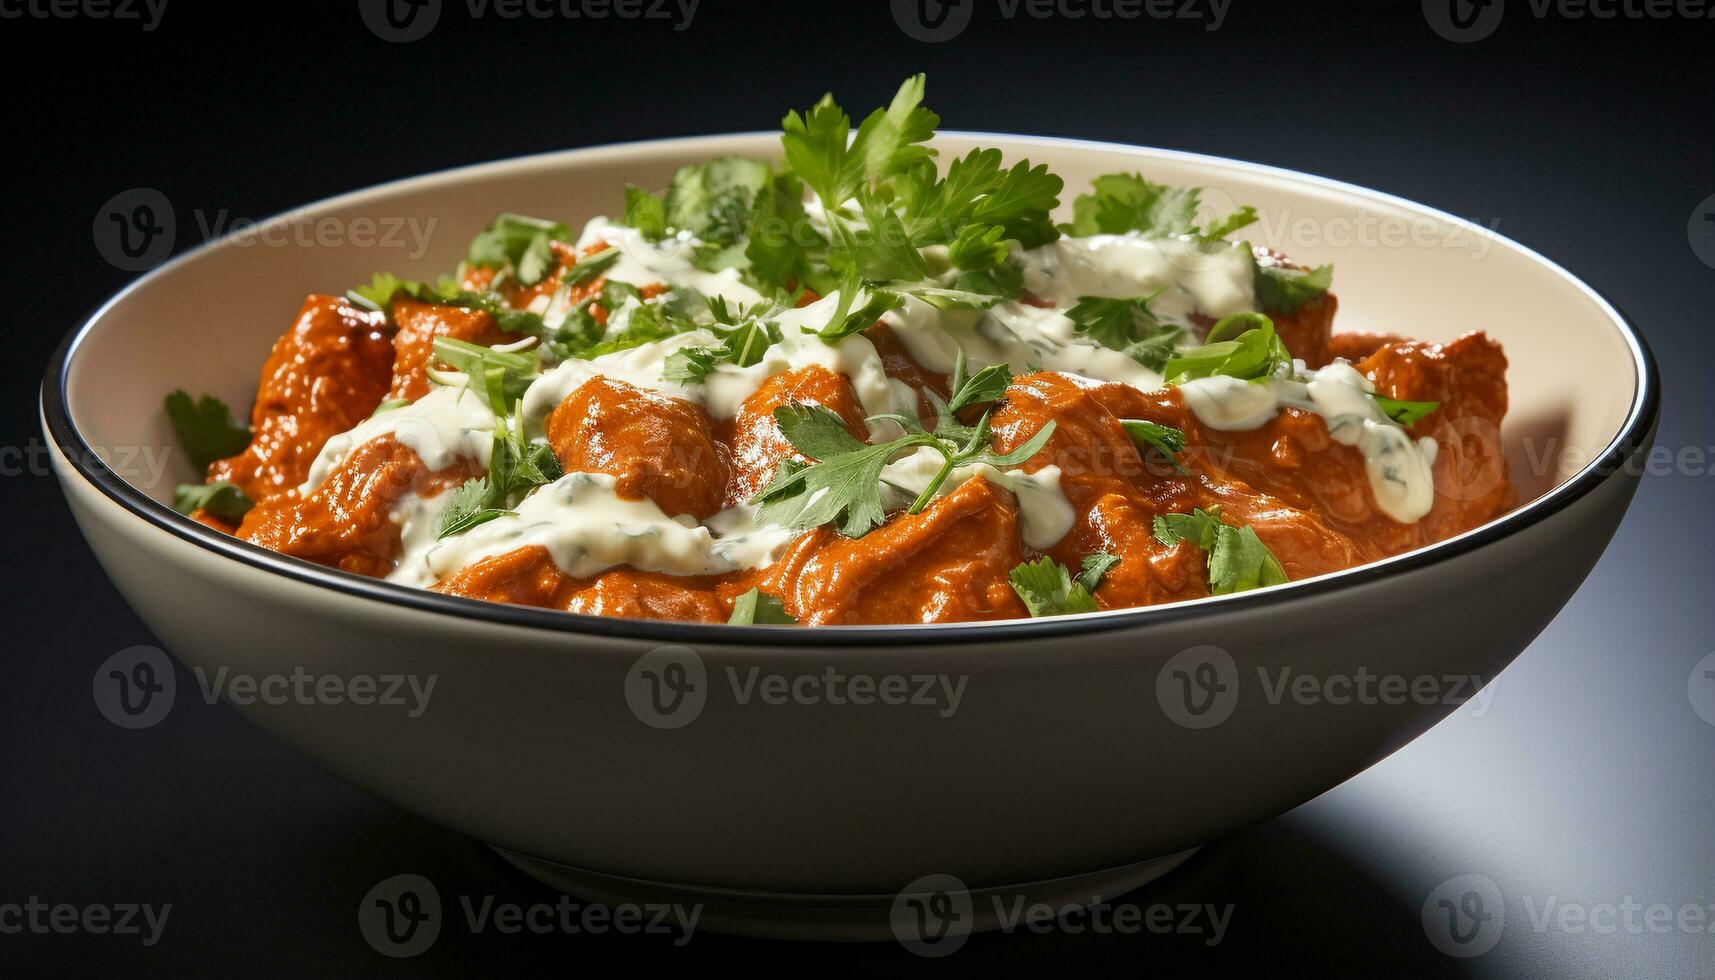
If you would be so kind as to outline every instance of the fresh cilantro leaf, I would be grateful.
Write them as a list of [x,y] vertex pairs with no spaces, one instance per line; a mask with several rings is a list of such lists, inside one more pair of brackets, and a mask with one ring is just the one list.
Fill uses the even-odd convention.
[[1283,567],[1250,527],[1238,527],[1222,522],[1219,507],[1197,508],[1190,514],[1170,514],[1157,516],[1154,521],[1154,536],[1169,548],[1186,539],[1207,554],[1208,580],[1211,594],[1220,595],[1286,583],[1288,579]]
[[719,359],[721,352],[712,348],[685,348],[669,354],[663,364],[663,380],[680,385],[702,384]]
[[1372,396],[1384,413],[1395,422],[1406,427],[1413,425],[1435,411],[1440,407],[1440,401],[1410,401],[1398,400],[1378,395]]
[[848,152],[850,118],[833,100],[831,94],[825,96],[813,107],[802,114],[790,110],[782,122],[782,146],[788,166],[821,200],[829,210],[836,209],[856,191],[864,176],[865,162],[863,157]]
[[1237,210],[1209,224],[1207,228],[1202,229],[1201,234],[1208,239],[1224,239],[1229,235],[1258,221],[1258,213],[1252,205],[1243,205]]
[[1078,577],[1077,583],[1093,594],[1103,577],[1122,561],[1119,556],[1104,552],[1095,552],[1084,557],[1082,561],[1082,574]]
[[1185,433],[1180,429],[1145,420],[1121,419],[1121,425],[1141,452],[1147,448],[1153,448],[1162,454],[1181,472],[1186,471],[1178,456],[1184,450],[1186,439]]
[[962,348],[957,353],[954,372],[949,381],[950,396],[941,414],[949,416],[970,405],[992,402],[1002,398],[1013,380],[1009,365],[1002,363],[987,366],[974,375],[968,376],[966,361]]
[[1190,233],[1194,230],[1198,203],[1198,189],[1173,187],[1154,183],[1137,174],[1116,173],[1095,178],[1092,182],[1092,192],[1074,199],[1072,222],[1060,226],[1061,231],[1070,235],[1120,234],[1136,231],[1147,237],[1158,238]]
[[1209,341],[1200,346],[1181,350],[1164,365],[1163,373],[1171,384],[1220,375],[1256,382],[1265,381],[1274,376],[1280,368],[1291,366],[1292,356],[1275,332],[1272,320],[1260,313],[1248,312],[1229,316],[1216,323],[1207,334]]
[[518,398],[539,373],[540,362],[535,355],[525,352],[504,352],[448,337],[437,337],[433,343],[433,354],[437,360],[450,365],[470,378],[470,389],[496,414],[504,413],[510,403]]
[[782,600],[753,588],[735,599],[734,611],[728,621],[729,625],[796,625],[796,620],[786,613]]
[[808,278],[811,252],[825,248],[826,243],[808,220],[803,204],[803,183],[793,174],[777,174],[758,191],[748,227],[744,255],[748,262],[748,274],[753,281],[772,288],[785,289]]
[[1181,540],[1189,540],[1197,547],[1206,551],[1213,548],[1217,529],[1220,525],[1220,508],[1216,506],[1207,509],[1197,508],[1190,514],[1173,514],[1159,515],[1154,518],[1152,530],[1155,538],[1168,547],[1174,546]]
[[848,155],[858,162],[863,176],[870,179],[881,179],[891,176],[932,155],[933,151],[924,145],[933,135],[940,122],[938,115],[921,105],[926,89],[926,76],[920,73],[905,80],[886,109],[875,109],[859,126]]
[[562,286],[578,286],[587,282],[604,272],[620,258],[622,253],[619,249],[610,247],[580,259],[566,270],[560,281]]
[[235,421],[228,406],[220,399],[206,394],[195,400],[183,390],[175,390],[165,397],[164,406],[179,443],[194,468],[204,470],[214,461],[237,455],[250,444],[251,434],[249,428]]
[[443,511],[437,533],[437,539],[442,539],[468,530],[476,526],[509,514],[508,510],[488,505],[494,494],[486,477],[474,477],[452,491],[447,506]]
[[412,404],[410,399],[399,398],[401,399],[390,399],[382,402],[372,411],[371,418],[386,412]]
[[859,274],[855,268],[848,267],[839,287],[835,311],[828,322],[816,333],[822,340],[831,345],[872,326],[886,313],[898,307],[902,301],[901,297],[890,292],[877,290],[870,291],[863,306],[853,310],[853,304],[861,290]]
[[1048,215],[1057,205],[1063,181],[1042,165],[1033,167],[1025,160],[1003,171],[999,149],[978,149],[950,162],[945,179],[936,180],[933,165],[917,165],[896,181],[898,197],[912,241],[919,245],[954,241],[968,224],[1001,226],[1003,239],[1017,239],[1026,248],[1039,246],[1059,237]]
[[528,286],[539,282],[554,266],[555,258],[551,245],[552,241],[568,241],[572,238],[570,228],[563,223],[503,212],[471,242],[467,257],[472,264],[497,268],[510,267],[513,275],[521,284]]
[[1064,314],[1074,322],[1076,332],[1105,347],[1125,352],[1135,343],[1156,337],[1167,329],[1147,306],[1159,292],[1147,296],[1126,298],[1083,296]]
[[1288,315],[1295,313],[1303,306],[1324,296],[1330,290],[1333,271],[1333,265],[1323,265],[1307,273],[1298,272],[1278,267],[1259,265],[1255,266],[1253,283],[1258,304],[1263,310]]
[[1186,330],[1178,327],[1165,327],[1161,332],[1153,336],[1133,343],[1124,348],[1122,352],[1135,361],[1159,373],[1164,372],[1167,362],[1173,358],[1178,351],[1178,343],[1186,336]]
[[667,225],[665,201],[660,197],[628,182],[624,191],[624,217],[619,223],[637,230],[646,240],[657,241],[665,235]]
[[753,500],[759,505],[758,520],[798,528],[811,528],[832,522],[847,537],[860,537],[885,520],[880,493],[881,470],[900,450],[932,441],[932,436],[909,435],[894,442],[868,446],[849,434],[842,419],[824,407],[795,404],[778,407],[773,414],[778,427],[798,451],[818,461],[807,466],[794,460],[783,461],[769,485]]
[[828,259],[831,269],[842,272],[853,268],[867,281],[903,280],[912,281],[927,278],[928,268],[922,254],[909,237],[898,215],[876,195],[860,189],[857,199],[865,222],[859,225],[831,218],[832,246]]
[[681,168],[675,175],[667,191],[663,208],[665,226],[689,233],[706,242],[727,246],[737,242],[747,229],[757,193],[770,181],[771,171],[767,164],[738,157],[722,157]]
[[1075,581],[1067,568],[1048,556],[1032,562],[1025,562],[1013,568],[1008,577],[1014,591],[1024,603],[1031,617],[1036,618],[1049,616],[1096,612],[1098,607],[1089,587],[1080,579]]
[[398,292],[402,291],[412,294],[429,290],[423,283],[400,279],[391,273],[379,272],[373,275],[371,282],[367,285],[355,287],[347,292],[347,298],[355,304],[374,311],[387,312],[393,298]]
[[1010,252],[1005,235],[1005,229],[998,225],[970,224],[961,229],[948,247],[948,259],[953,266],[962,270],[977,270],[990,268],[1005,263]]
[[237,524],[255,504],[235,485],[224,479],[212,483],[202,484],[180,484],[175,489],[173,507],[180,513],[188,515],[200,509],[220,519]]

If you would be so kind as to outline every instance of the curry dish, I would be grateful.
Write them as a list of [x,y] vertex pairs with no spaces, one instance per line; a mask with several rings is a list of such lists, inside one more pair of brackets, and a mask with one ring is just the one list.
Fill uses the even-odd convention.
[[1306,268],[1242,238],[1257,213],[1208,214],[1195,189],[1163,186],[1138,173],[1101,176],[1060,213],[1063,181],[1045,167],[980,149],[943,161],[927,145],[940,119],[922,105],[921,75],[855,127],[830,97],[785,118],[780,160],[721,158],[682,168],[659,194],[628,185],[620,218],[592,218],[582,228],[506,213],[477,235],[457,272],[430,283],[383,274],[344,295],[311,295],[266,359],[247,427],[216,399],[172,392],[165,410],[206,482],[179,487],[176,506],[201,523],[287,556],[447,594],[607,616],[754,624],[918,623],[1023,618],[1142,606],[1276,585],[1369,562],[1451,537],[1497,517],[1514,503],[1496,436],[1507,405],[1504,353],[1480,332],[1439,344],[1374,333],[1333,333],[1332,267]]

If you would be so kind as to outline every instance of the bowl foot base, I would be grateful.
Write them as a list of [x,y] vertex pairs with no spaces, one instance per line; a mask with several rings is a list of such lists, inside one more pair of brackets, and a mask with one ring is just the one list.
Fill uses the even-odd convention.
[[[583,900],[614,906],[676,905],[700,909],[695,928],[718,933],[763,938],[821,941],[891,941],[900,938],[893,925],[897,895],[834,895],[777,893],[716,888],[625,878],[567,866],[494,846],[494,850],[517,869],[546,885]],[[1041,905],[1059,909],[1107,903],[1172,871],[1199,850],[1195,848],[1102,871],[1013,885],[969,891],[969,933],[1000,929],[1022,907]]]

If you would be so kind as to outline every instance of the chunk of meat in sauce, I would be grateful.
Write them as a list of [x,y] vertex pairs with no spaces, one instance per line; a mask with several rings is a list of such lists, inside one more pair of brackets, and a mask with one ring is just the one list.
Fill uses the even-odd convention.
[[1395,521],[1377,507],[1361,450],[1331,441],[1325,420],[1315,414],[1290,407],[1256,430],[1235,432],[1196,427],[1205,449],[1200,462],[1217,483],[1252,489],[1294,509],[1313,513],[1350,538],[1357,551],[1346,565],[1400,553],[1478,526],[1511,504],[1512,496],[1497,433],[1506,406],[1504,353],[1483,335],[1473,334],[1447,345],[1413,342],[1386,345],[1355,367],[1376,382],[1379,393],[1402,400],[1442,402],[1441,407],[1410,430],[1413,437],[1433,436],[1441,446],[1432,469],[1436,491],[1430,514],[1410,525]]
[[416,400],[432,390],[427,371],[433,359],[433,344],[438,337],[460,340],[486,347],[522,339],[499,331],[493,317],[485,311],[426,303],[401,295],[393,303],[392,311],[397,330],[394,340],[395,353],[389,398]]
[[1440,540],[1476,527],[1512,507],[1516,499],[1500,440],[1500,427],[1509,404],[1505,376],[1508,361],[1500,345],[1478,331],[1446,344],[1411,341],[1388,344],[1355,366],[1375,384],[1379,394],[1402,400],[1439,401],[1441,406],[1409,429],[1414,437],[1432,436],[1439,447],[1432,470],[1436,493],[1432,511],[1415,525],[1425,543]]
[[[1200,475],[1207,451],[1200,441],[1200,431],[1176,388],[1144,392],[1126,385],[1092,382],[1056,373],[1037,373],[1016,380],[995,415],[996,449],[1004,452],[1021,444],[1052,419],[1056,432],[1042,452],[1023,465],[1027,471],[1054,464],[1062,469],[1061,487],[1077,514],[1072,530],[1047,553],[1069,568],[1077,568],[1085,555],[1104,551],[1122,559],[1104,578],[1095,595],[1101,608],[1122,608],[1207,596],[1207,554],[1187,542],[1166,546],[1153,535],[1154,517],[1222,504],[1227,523],[1255,523],[1257,532],[1291,574],[1317,574],[1332,569],[1330,556],[1352,556],[1353,545],[1311,512],[1258,494],[1241,485],[1224,487]],[[1122,419],[1140,419],[1181,429],[1188,437],[1180,458],[1191,472],[1182,472],[1154,451],[1145,460],[1120,424]]]
[[700,406],[604,377],[596,377],[582,384],[546,418],[546,436],[565,472],[599,472],[614,475],[620,497],[653,500],[669,516],[689,515],[702,520],[721,510],[728,482],[728,465],[713,437],[709,418]]
[[729,446],[732,470],[725,500],[729,507],[750,499],[770,482],[780,461],[799,456],[776,424],[772,413],[776,408],[795,402],[824,407],[841,417],[856,439],[868,441],[864,412],[852,385],[845,377],[817,364],[771,376],[743,402],[735,418],[723,428],[722,441]]
[[[1295,311],[1265,310],[1275,325],[1276,333],[1295,358],[1301,359],[1312,368],[1325,366],[1332,358],[1329,347],[1333,323],[1338,307],[1337,297],[1331,292],[1301,304]],[[1258,264],[1264,267],[1274,267],[1300,272],[1310,271],[1306,267],[1290,260],[1280,253],[1261,247],[1253,247]]]
[[438,472],[430,472],[415,452],[388,434],[355,447],[318,488],[301,497],[295,491],[264,500],[246,514],[236,536],[273,551],[375,578],[389,574],[401,550],[401,527],[391,519],[391,511],[411,492],[428,499],[457,486],[480,472],[472,464],[460,463]]
[[630,618],[702,622],[724,622],[730,614],[730,601],[723,604],[709,578],[670,575],[619,568],[588,579],[572,578],[559,569],[546,547],[531,546],[478,561],[435,584],[432,591],[484,600],[550,608],[579,613]]
[[824,526],[791,542],[782,558],[763,572],[756,584],[763,592],[780,598],[789,613],[804,625],[974,621],[1024,617],[1027,612],[1009,584],[1008,572],[1023,560],[1015,505],[1011,494],[975,477],[916,515],[901,514],[859,539],[847,538]]
[[252,413],[252,442],[241,454],[210,464],[208,480],[229,480],[254,501],[264,501],[302,483],[326,439],[351,428],[370,415],[386,394],[394,354],[380,314],[359,310],[341,298],[314,294],[307,299],[292,327],[277,340],[263,369]]

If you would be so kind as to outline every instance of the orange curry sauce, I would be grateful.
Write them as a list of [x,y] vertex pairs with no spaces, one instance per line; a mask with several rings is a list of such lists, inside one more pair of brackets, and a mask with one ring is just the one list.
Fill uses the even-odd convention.
[[[1094,593],[1100,608],[1122,608],[1207,596],[1206,557],[1189,540],[1167,547],[1151,533],[1155,516],[1220,505],[1228,521],[1251,526],[1293,579],[1329,572],[1422,546],[1479,525],[1507,509],[1514,498],[1494,434],[1506,410],[1505,358],[1499,346],[1477,332],[1445,345],[1330,332],[1336,304],[1331,294],[1275,321],[1289,349],[1313,368],[1345,356],[1389,398],[1441,403],[1409,433],[1437,439],[1434,509],[1415,524],[1396,523],[1376,507],[1360,450],[1333,442],[1321,416],[1289,407],[1254,431],[1218,431],[1201,426],[1174,387],[1151,391],[1042,371],[1016,378],[992,416],[995,449],[1012,450],[1053,420],[1053,438],[1022,468],[1061,467],[1061,488],[1077,515],[1073,529],[1047,553],[1074,570],[1084,555],[1104,550],[1121,558]],[[508,341],[485,312],[396,299],[391,322],[337,297],[311,296],[264,366],[252,416],[253,442],[243,453],[210,466],[208,480],[229,479],[257,504],[235,529],[200,511],[196,519],[277,552],[372,577],[388,575],[401,550],[400,529],[389,513],[406,494],[433,497],[480,473],[467,462],[431,473],[411,450],[387,435],[355,448],[312,493],[297,492],[324,441],[364,420],[386,399],[422,396],[435,337],[492,345]],[[713,577],[677,576],[618,567],[592,578],[570,578],[539,545],[483,559],[433,585],[441,593],[609,616],[725,622],[738,596],[758,586],[802,624],[927,623],[1024,617],[1027,611],[1008,583],[1008,571],[1037,554],[1021,544],[1017,506],[1008,491],[974,478],[914,516],[899,512],[866,536],[852,540],[825,526],[801,534],[766,568]],[[547,439],[565,470],[612,474],[621,497],[653,499],[667,513],[703,518],[754,496],[794,451],[773,421],[774,408],[793,402],[825,406],[860,439],[868,438],[862,407],[849,379],[819,366],[774,375],[749,397],[733,420],[715,422],[700,406],[600,376],[581,385],[546,420]],[[946,395],[948,379],[916,363],[883,323],[867,330],[889,378]],[[1147,419],[1185,431],[1184,472],[1137,449],[1120,419]],[[558,268],[539,285],[503,295],[516,307],[552,290],[577,254],[557,245]],[[600,278],[578,287],[579,299],[600,294]],[[481,288],[493,273],[477,268],[466,283]]]

